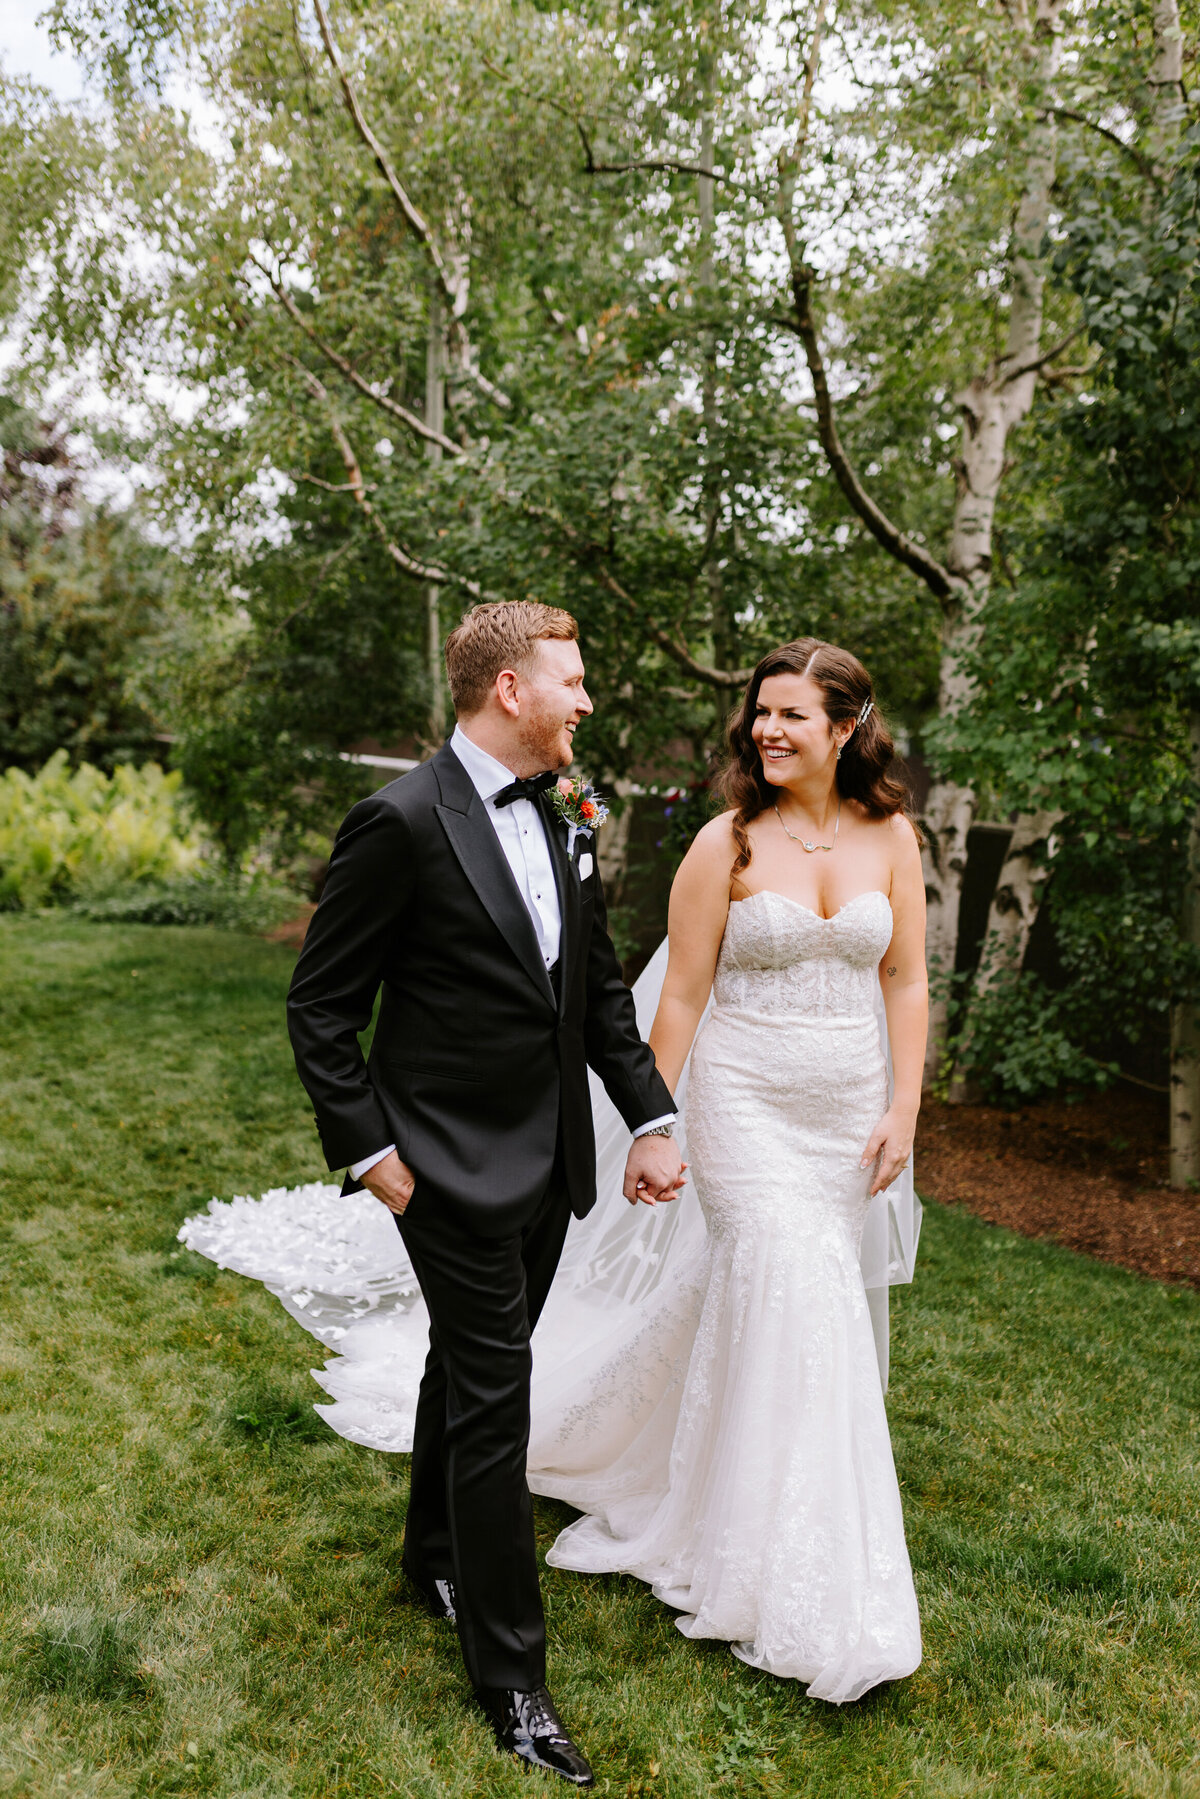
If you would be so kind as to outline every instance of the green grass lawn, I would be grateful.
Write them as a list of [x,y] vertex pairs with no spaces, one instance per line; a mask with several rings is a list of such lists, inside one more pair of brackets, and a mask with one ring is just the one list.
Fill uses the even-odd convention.
[[[454,1636],[415,1608],[397,1575],[408,1463],[341,1442],[307,1408],[319,1394],[305,1372],[323,1354],[261,1289],[177,1249],[178,1222],[209,1199],[321,1174],[309,1109],[293,1075],[281,1014],[291,954],[235,934],[0,918],[1,1440],[0,1795],[526,1795],[560,1789],[497,1758],[470,1709]],[[916,1286],[895,1296],[891,1412],[927,1653],[914,1678],[840,1711],[736,1662],[721,1645],[689,1645],[646,1591],[627,1579],[545,1574],[553,1689],[610,1794],[997,1795],[1200,1795],[1200,1534],[1197,1512],[1200,1299],[929,1207]],[[538,1502],[543,1548],[570,1514]]]

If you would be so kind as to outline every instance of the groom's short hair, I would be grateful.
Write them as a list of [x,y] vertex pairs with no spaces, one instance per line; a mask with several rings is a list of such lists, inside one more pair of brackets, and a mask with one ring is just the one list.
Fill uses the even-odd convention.
[[468,718],[481,710],[499,674],[506,669],[527,673],[532,666],[536,641],[547,639],[578,641],[579,632],[575,618],[563,609],[535,602],[515,601],[475,605],[445,641],[445,662],[455,715]]

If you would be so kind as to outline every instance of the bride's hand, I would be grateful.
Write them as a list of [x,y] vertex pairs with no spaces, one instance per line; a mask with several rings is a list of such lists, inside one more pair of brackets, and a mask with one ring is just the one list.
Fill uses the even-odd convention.
[[363,1185],[396,1216],[402,1216],[412,1196],[416,1179],[394,1150],[362,1175]]
[[876,1167],[869,1193],[873,1197],[890,1185],[901,1171],[912,1152],[916,1122],[915,1115],[899,1112],[894,1106],[883,1116],[869,1140],[860,1163],[860,1169],[865,1170],[874,1162]]

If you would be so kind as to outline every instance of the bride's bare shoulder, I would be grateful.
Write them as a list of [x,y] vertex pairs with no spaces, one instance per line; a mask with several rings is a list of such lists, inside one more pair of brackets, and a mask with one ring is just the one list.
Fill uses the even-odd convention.
[[731,825],[732,814],[724,814],[708,822],[695,836],[673,880],[669,916],[673,953],[701,953],[710,976],[725,925],[730,901],[730,874],[736,851]]
[[891,853],[905,855],[913,850],[919,853],[919,841],[915,827],[909,817],[904,812],[896,812],[883,817],[871,814],[857,801],[851,800],[847,804],[859,826],[875,834],[888,845]]
[[685,859],[705,868],[722,866],[727,874],[736,852],[736,844],[733,834],[733,811],[727,811],[712,819],[703,826],[693,840]]
[[907,865],[920,862],[920,839],[915,826],[911,819],[902,812],[897,812],[880,822],[886,831],[893,856],[901,863]]
[[676,888],[682,885],[695,891],[712,888],[728,893],[731,867],[737,852],[732,830],[732,813],[728,812],[715,817],[703,826],[693,840],[676,876]]

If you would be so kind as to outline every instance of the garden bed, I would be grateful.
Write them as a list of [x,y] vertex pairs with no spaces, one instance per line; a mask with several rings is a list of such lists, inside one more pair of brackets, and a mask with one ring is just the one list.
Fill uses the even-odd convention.
[[923,1194],[1030,1237],[1045,1238],[1151,1277],[1200,1287],[1200,1197],[1167,1185],[1167,1102],[1164,1096],[1123,1087],[1070,1102],[1052,1100],[1012,1111],[986,1106],[952,1106],[927,1099],[921,1114],[916,1147],[917,1185]]

